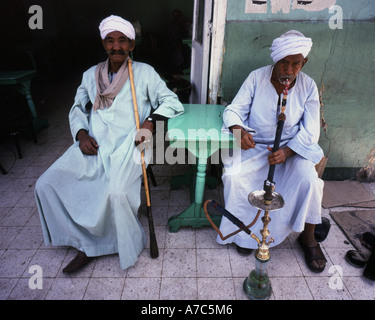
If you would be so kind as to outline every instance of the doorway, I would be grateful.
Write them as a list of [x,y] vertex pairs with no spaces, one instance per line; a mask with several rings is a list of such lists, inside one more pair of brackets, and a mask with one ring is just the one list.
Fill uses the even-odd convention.
[[212,8],[213,0],[194,0],[193,26],[192,43],[191,68],[191,75],[190,80],[192,85],[192,89],[190,97],[190,103],[196,103],[203,104],[207,103],[208,80],[209,64],[212,24]]

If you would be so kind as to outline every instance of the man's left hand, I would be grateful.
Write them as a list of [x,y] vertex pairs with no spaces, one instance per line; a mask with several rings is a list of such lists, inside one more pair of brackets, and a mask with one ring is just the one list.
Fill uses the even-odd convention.
[[137,146],[142,143],[144,142],[148,142],[152,140],[152,136],[154,127],[153,122],[151,122],[147,120],[145,120],[137,134],[135,138],[135,145]]
[[272,152],[272,150],[273,149],[269,146],[267,146],[267,149],[273,153],[271,153],[268,157],[268,161],[270,165],[280,164],[285,162],[288,157],[289,157],[296,153],[291,149],[289,147],[281,148],[274,152]]

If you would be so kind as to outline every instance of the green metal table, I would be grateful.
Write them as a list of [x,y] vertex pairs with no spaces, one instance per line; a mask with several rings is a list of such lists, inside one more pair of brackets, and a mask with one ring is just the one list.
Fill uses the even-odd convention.
[[45,127],[48,127],[48,123],[47,120],[40,119],[37,114],[34,102],[32,98],[31,91],[31,81],[38,73],[34,70],[16,70],[12,71],[0,71],[0,85],[13,85],[17,86],[18,90],[21,94],[25,95],[28,105],[30,111],[33,118],[33,122],[34,130],[37,131]]
[[[236,145],[234,136],[222,132],[222,116],[225,106],[219,105],[191,104],[184,104],[185,112],[180,116],[168,120],[168,131],[167,133],[171,148],[185,148],[195,156],[197,165],[196,170],[194,197],[192,197],[190,206],[182,212],[169,218],[168,225],[171,232],[177,232],[181,226],[189,226],[197,228],[211,225],[205,215],[202,205],[206,180],[206,169],[208,160],[214,153],[220,149],[228,149],[232,148]],[[211,218],[215,224],[220,225],[221,216],[215,216]]]

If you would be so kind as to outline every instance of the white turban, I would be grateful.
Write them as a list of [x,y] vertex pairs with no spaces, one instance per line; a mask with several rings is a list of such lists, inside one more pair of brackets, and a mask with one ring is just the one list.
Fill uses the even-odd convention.
[[271,57],[275,63],[289,55],[302,54],[304,58],[307,56],[310,51],[312,46],[312,42],[311,38],[306,38],[301,32],[294,30],[290,30],[274,40],[270,49],[271,51]]
[[118,16],[112,15],[102,20],[102,21],[99,26],[100,34],[102,39],[105,39],[106,35],[114,31],[118,31],[123,33],[127,38],[131,40],[135,40],[135,30],[132,24],[128,21]]

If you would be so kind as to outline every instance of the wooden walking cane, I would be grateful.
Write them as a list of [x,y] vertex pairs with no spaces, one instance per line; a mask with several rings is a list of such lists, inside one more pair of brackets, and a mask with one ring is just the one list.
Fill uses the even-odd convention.
[[[150,253],[152,258],[157,258],[159,254],[158,249],[154,227],[153,218],[151,208],[150,194],[149,190],[147,173],[145,164],[144,155],[144,149],[141,152],[141,160],[143,173],[143,177],[146,197],[147,207],[147,215],[149,227],[150,239]],[[140,124],[136,96],[132,66],[132,60],[128,58],[128,65],[130,82],[133,101],[137,131],[141,130],[140,129]]]

